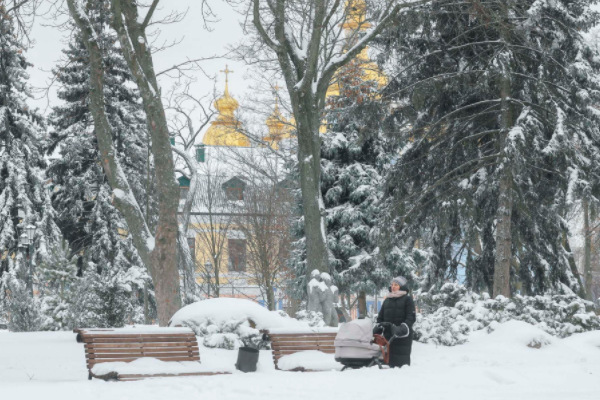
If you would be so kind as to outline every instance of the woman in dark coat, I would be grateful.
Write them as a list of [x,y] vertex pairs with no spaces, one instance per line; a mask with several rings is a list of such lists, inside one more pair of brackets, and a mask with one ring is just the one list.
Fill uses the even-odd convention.
[[[406,286],[407,282],[406,278],[400,276],[393,279],[391,285],[391,291],[386,298],[382,305],[377,318],[377,323],[390,323],[400,328],[395,333],[402,338],[395,338],[390,347],[390,367],[401,367],[404,365],[410,365],[410,358],[412,345],[413,325],[416,319],[416,315],[415,306],[412,297],[402,288]],[[384,332],[385,338],[389,341],[392,335],[391,329],[387,328]]]

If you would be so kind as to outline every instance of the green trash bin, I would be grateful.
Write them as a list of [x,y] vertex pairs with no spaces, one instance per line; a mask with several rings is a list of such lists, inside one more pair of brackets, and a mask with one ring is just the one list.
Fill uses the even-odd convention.
[[243,372],[254,372],[257,370],[257,366],[259,355],[259,350],[249,347],[240,347],[238,351],[238,356],[237,361],[235,365],[237,369]]

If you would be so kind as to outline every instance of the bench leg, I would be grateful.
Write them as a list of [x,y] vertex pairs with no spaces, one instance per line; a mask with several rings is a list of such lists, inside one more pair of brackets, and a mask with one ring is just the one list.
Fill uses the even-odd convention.
[[92,373],[90,372],[88,372],[88,380],[92,380]]

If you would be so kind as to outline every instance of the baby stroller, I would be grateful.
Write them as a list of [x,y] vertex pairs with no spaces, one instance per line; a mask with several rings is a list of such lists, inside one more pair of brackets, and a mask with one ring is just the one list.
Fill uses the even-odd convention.
[[[335,360],[344,365],[342,371],[348,368],[353,368],[370,367],[377,364],[381,370],[383,364],[389,365],[389,352],[391,343],[397,338],[402,337],[397,335],[398,330],[396,326],[389,323],[377,324],[375,331],[381,332],[381,334],[374,334],[373,324],[370,319],[357,319],[344,324],[339,329],[334,342],[335,348]],[[391,329],[392,336],[389,342],[384,338],[383,333],[386,329]]]

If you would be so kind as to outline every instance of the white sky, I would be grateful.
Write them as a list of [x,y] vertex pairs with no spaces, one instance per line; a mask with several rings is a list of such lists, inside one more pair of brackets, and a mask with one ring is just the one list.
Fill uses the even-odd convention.
[[[161,38],[167,41],[183,39],[181,43],[172,48],[154,55],[155,71],[160,71],[185,60],[226,53],[227,45],[233,45],[244,38],[240,23],[245,19],[223,0],[210,0],[211,6],[219,20],[209,25],[212,30],[205,30],[201,14],[201,0],[162,0],[156,15],[167,15],[171,10],[188,11],[187,15],[183,21],[177,24],[163,26]],[[61,51],[65,46],[67,40],[66,33],[47,25],[56,22],[38,18],[32,34],[35,44],[27,53],[27,58],[35,66],[29,69],[31,85],[36,88],[46,87],[51,77],[50,70],[56,66],[62,55]],[[216,88],[219,94],[224,90],[224,75],[218,72],[224,69],[227,63],[233,72],[229,77],[231,94],[236,97],[243,107],[251,103],[245,96],[253,97],[256,92],[249,87],[253,82],[250,76],[249,68],[242,63],[223,58],[201,62],[206,73],[218,77]],[[214,83],[199,72],[194,74],[198,81],[193,87],[194,94],[199,97],[212,92]],[[56,87],[50,90],[49,100],[45,98],[30,101],[32,105],[39,108],[46,114],[49,110],[46,106],[57,104]],[[167,78],[161,78],[159,82],[164,95],[171,87],[174,82]],[[600,10],[600,5],[594,5],[593,9]]]
[[[211,6],[219,18],[218,22],[210,24],[211,31],[204,29],[201,13],[201,0],[164,0],[159,4],[160,14],[165,14],[174,9],[181,11],[189,10],[184,20],[178,24],[162,26],[161,38],[170,41],[183,38],[182,42],[174,47],[154,55],[155,70],[160,71],[185,60],[226,53],[226,45],[237,43],[243,36],[242,30],[239,24],[243,17],[222,0],[212,1]],[[27,53],[27,58],[35,66],[29,69],[30,84],[36,88],[47,87],[51,76],[50,70],[55,67],[62,56],[61,50],[66,47],[67,40],[66,33],[48,25],[56,22],[38,17],[32,34],[35,44]],[[245,64],[222,58],[221,59],[205,61],[201,64],[207,74],[218,75],[217,90],[221,93],[224,86],[224,75],[219,73],[227,64],[234,73],[229,76],[230,92],[240,100],[248,87],[248,80],[244,78],[247,68]],[[193,86],[194,94],[199,96],[213,91],[213,82],[206,78],[199,72],[194,74],[199,81]],[[47,113],[48,99],[31,100],[32,106],[40,108],[42,112]],[[160,83],[163,93],[167,92],[173,83],[169,78],[161,78]],[[50,90],[49,100],[51,105],[57,104],[56,87]]]

